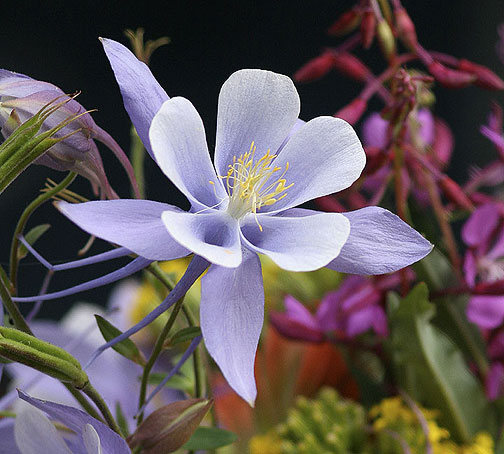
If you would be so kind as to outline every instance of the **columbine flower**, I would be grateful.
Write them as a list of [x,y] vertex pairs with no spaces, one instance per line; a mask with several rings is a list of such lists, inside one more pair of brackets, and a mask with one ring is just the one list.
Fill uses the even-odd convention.
[[193,253],[213,263],[202,280],[201,325],[206,347],[221,369],[229,383],[246,400],[252,404],[256,395],[253,367],[255,354],[263,321],[263,291],[260,264],[257,253],[266,254],[281,267],[293,271],[309,271],[325,266],[345,272],[372,274],[390,272],[420,259],[430,251],[431,245],[415,231],[390,212],[377,207],[371,207],[344,215],[292,208],[311,199],[342,190],[358,178],[364,166],[365,156],[356,134],[346,122],[332,117],[319,117],[303,125],[291,136],[291,130],[298,124],[299,98],[293,83],[288,77],[262,70],[244,70],[234,73],[223,85],[219,98],[215,159],[215,171],[210,160],[202,121],[193,105],[185,98],[177,97],[161,103],[167,96],[145,66],[120,44],[104,39],[105,48],[120,85],[128,112],[147,149],[151,151],[160,168],[191,202],[191,212],[185,212],[164,203],[131,200],[99,201],[76,205],[60,203],[58,208],[77,225],[103,239],[119,244],[148,259],[167,260]]
[[[102,423],[83,412],[75,408],[33,398],[19,391],[20,398],[29,403],[17,415],[14,427],[14,436],[17,447],[22,454],[38,454],[42,453],[61,454],[130,454],[130,450],[123,438]],[[50,417],[72,430],[76,435],[66,440],[59,432],[43,412],[47,413]]]
[[[114,139],[105,131],[97,125],[89,114],[85,114],[61,130],[55,137],[62,137],[79,129],[82,130],[52,147],[49,151],[37,159],[36,163],[61,171],[74,171],[88,179],[96,191],[99,187],[103,195],[112,198],[117,197],[109,185],[100,155],[94,139],[104,143],[117,157],[127,172],[133,186],[136,190],[136,182],[131,165],[123,151]],[[0,69],[0,126],[2,135],[7,138],[19,124],[25,121],[36,113],[45,105],[58,98],[67,98],[62,90],[51,83],[34,80],[27,76],[6,70]],[[70,116],[85,113],[85,108],[74,100],[70,100],[54,113],[48,117],[43,126],[44,130],[49,130]]]
[[464,269],[466,282],[470,288],[476,290],[471,297],[467,309],[467,317],[474,323],[484,329],[497,328],[504,320],[504,297],[501,292],[485,291],[486,287],[496,287],[499,283],[504,286],[504,206],[499,203],[488,203],[479,207],[475,210],[462,229],[462,239],[468,247],[464,261]]

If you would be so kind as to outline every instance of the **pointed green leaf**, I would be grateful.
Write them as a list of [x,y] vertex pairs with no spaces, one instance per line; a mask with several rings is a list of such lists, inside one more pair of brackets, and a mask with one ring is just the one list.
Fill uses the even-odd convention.
[[[135,344],[131,339],[126,339],[111,347],[117,352],[128,359],[140,365],[145,366],[146,361],[143,355]],[[95,317],[100,331],[107,342],[122,334],[122,332],[105,319],[99,315],[95,314]]]
[[446,427],[457,442],[468,443],[478,431],[492,429],[495,425],[495,416],[492,412],[480,383],[470,371],[461,352],[453,342],[431,322],[435,312],[435,306],[429,302],[427,286],[422,283],[417,285],[390,315],[390,336],[388,344],[394,364],[397,380],[400,386],[424,406],[440,409],[440,424]]
[[201,331],[200,327],[194,326],[191,327],[183,328],[166,341],[164,347],[171,347],[181,343],[189,341],[200,335],[201,335]]
[[194,451],[203,450],[216,449],[233,443],[237,440],[237,436],[233,432],[215,427],[198,427],[188,442],[183,445],[182,449],[190,450]]
[[[40,225],[33,227],[24,237],[29,244],[33,246],[38,239],[50,228],[50,224],[40,224]],[[28,253],[28,251],[24,244],[20,243],[18,249],[17,255],[19,260],[23,259]]]

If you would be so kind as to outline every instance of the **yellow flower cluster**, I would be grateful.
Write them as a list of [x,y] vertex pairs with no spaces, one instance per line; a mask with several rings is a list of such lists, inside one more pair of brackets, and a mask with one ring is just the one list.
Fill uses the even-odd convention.
[[[378,405],[372,408],[369,413],[374,431],[378,434],[375,452],[377,454],[402,452],[400,439],[407,444],[413,454],[421,454],[425,452],[426,442],[424,433],[416,415],[403,401],[400,397],[386,398]],[[439,412],[419,407],[427,423],[429,441],[432,447],[433,454],[494,454],[494,443],[492,437],[487,433],[478,433],[469,445],[458,445],[451,440],[449,430],[439,426],[436,420]]]

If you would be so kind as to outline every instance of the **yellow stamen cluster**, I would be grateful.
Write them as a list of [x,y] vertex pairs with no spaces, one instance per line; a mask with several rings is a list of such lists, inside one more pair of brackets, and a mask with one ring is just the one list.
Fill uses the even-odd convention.
[[[233,158],[233,163],[228,166],[228,173],[224,176],[219,177],[225,181],[225,185],[229,198],[228,213],[235,218],[238,219],[248,213],[256,213],[264,206],[270,206],[283,198],[287,195],[286,190],[292,187],[294,183],[287,185],[284,177],[289,167],[287,161],[285,169],[277,179],[270,178],[283,169],[272,164],[277,155],[271,154],[269,148],[264,156],[254,162],[256,147],[253,141],[248,152]],[[262,228],[256,217],[256,222],[262,232]]]

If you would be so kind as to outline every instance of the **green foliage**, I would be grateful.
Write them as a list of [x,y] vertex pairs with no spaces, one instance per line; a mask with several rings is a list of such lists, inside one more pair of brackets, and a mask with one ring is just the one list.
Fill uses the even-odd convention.
[[195,451],[209,449],[216,449],[233,443],[237,440],[237,436],[233,432],[215,427],[198,427],[188,442],[183,445],[182,449]]
[[391,333],[388,346],[392,358],[397,380],[400,387],[422,404],[441,411],[440,421],[450,432],[456,441],[468,443],[479,430],[487,430],[495,425],[494,417],[480,383],[471,373],[459,348],[431,322],[435,312],[434,305],[428,301],[428,287],[423,283],[417,285],[406,298],[402,299],[397,307],[390,310],[389,316]]
[[[125,339],[111,347],[117,352],[128,359],[142,366],[145,366],[146,361],[143,355],[135,344],[131,339]],[[120,330],[102,317],[96,314],[95,316],[98,326],[104,338],[107,342],[122,334]]]

